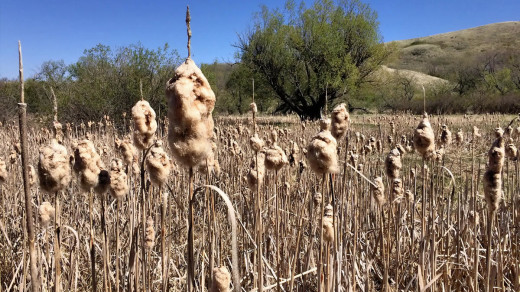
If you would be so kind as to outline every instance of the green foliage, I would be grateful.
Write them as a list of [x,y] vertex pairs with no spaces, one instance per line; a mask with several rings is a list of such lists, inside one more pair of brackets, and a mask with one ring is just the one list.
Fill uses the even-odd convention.
[[286,11],[274,10],[270,11],[264,5],[255,24],[254,30],[240,38],[238,46],[242,63],[265,82],[280,101],[276,111],[293,112],[304,118],[318,118],[327,99],[331,103],[340,98],[346,99],[348,95],[352,95],[372,72],[374,72],[390,53],[381,42],[376,13],[369,6],[358,1],[340,1],[337,5],[331,0],[316,1],[312,7],[307,9],[301,4],[297,10],[293,2],[287,2]]

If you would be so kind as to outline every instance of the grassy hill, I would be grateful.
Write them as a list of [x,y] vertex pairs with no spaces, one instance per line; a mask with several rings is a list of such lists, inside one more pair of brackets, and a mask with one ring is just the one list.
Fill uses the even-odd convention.
[[443,78],[447,78],[452,70],[457,66],[465,62],[475,62],[489,55],[514,53],[520,46],[520,21],[496,23],[452,32],[443,33],[430,36],[405,40],[390,42],[397,47],[398,55],[387,63],[388,67],[396,69],[403,69],[421,72],[427,74]]

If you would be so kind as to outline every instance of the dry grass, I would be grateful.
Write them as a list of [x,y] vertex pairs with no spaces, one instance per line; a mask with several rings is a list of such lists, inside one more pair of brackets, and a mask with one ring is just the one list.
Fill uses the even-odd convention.
[[[328,176],[317,175],[307,168],[305,160],[287,164],[277,171],[268,170],[260,191],[249,189],[246,177],[255,154],[248,144],[254,130],[250,117],[220,117],[215,120],[217,152],[221,173],[195,173],[194,217],[195,289],[201,291],[212,287],[213,268],[226,267],[233,275],[238,274],[245,292],[257,288],[258,267],[262,268],[264,291],[277,288],[276,274],[283,290],[318,291],[316,266],[322,257],[323,291],[378,291],[386,287],[394,291],[423,291],[430,282],[429,291],[464,291],[485,290],[486,260],[484,251],[490,245],[491,285],[506,291],[519,291],[520,259],[518,240],[520,174],[517,161],[506,160],[503,169],[503,201],[497,209],[490,242],[487,235],[488,212],[483,195],[482,178],[489,148],[495,139],[494,130],[499,123],[504,129],[514,117],[501,115],[459,116],[429,116],[436,139],[436,145],[440,145],[441,124],[446,124],[452,133],[464,132],[464,141],[446,146],[443,159],[425,161],[416,153],[403,153],[400,176],[404,192],[397,192],[385,171],[385,158],[398,142],[412,141],[413,132],[421,120],[420,116],[354,116],[347,138],[338,141],[339,173]],[[147,288],[151,291],[161,290],[165,282],[169,291],[184,291],[187,284],[187,266],[188,170],[173,161],[172,172],[162,187],[147,183],[149,175],[146,171],[143,182],[132,166],[124,167],[130,188],[119,202],[108,194],[93,196],[92,214],[89,213],[89,193],[82,192],[79,176],[72,172],[73,179],[60,194],[61,238],[61,284],[63,291],[92,291],[89,247],[91,215],[93,223],[97,289],[104,287],[110,291]],[[20,157],[9,158],[18,141],[18,127],[10,122],[0,127],[0,159],[6,161],[8,174],[0,192],[0,291],[12,291],[30,287],[28,256],[24,232],[24,198],[22,194]],[[319,130],[319,123],[301,124],[296,117],[259,117],[257,125],[258,136],[266,142],[277,130],[278,144],[289,157],[295,141],[302,151]],[[73,154],[72,142],[89,136],[106,166],[110,166],[113,158],[123,158],[114,142],[134,130],[117,124],[119,131],[104,122],[87,127],[74,125],[64,133],[63,145]],[[36,225],[38,264],[43,287],[49,292],[55,283],[52,217],[47,225],[39,220],[37,207],[46,201],[53,205],[56,196],[42,192],[36,183],[32,188]],[[346,151],[358,153],[357,166],[370,181],[380,175],[385,186],[385,204],[378,206],[370,192],[371,184],[345,164],[351,160]],[[50,129],[31,128],[29,132],[29,163],[36,166],[40,146],[49,144],[53,134]],[[320,202],[333,208],[332,222],[334,239],[323,242],[323,256],[319,257],[322,208]],[[229,206],[212,190],[200,187],[209,184],[219,187],[228,195],[236,216],[237,249],[233,251],[232,226],[228,221]],[[255,206],[257,192],[261,194],[262,232],[256,231]],[[156,135],[170,154],[165,123],[160,121]],[[263,251],[262,263],[257,262],[256,249],[259,233]],[[370,137],[383,141],[381,151],[368,146]],[[472,143],[473,125],[480,128],[481,137]],[[144,206],[150,219],[143,222],[141,210]],[[234,251],[238,253],[238,268],[233,268]],[[154,237],[142,242],[142,232]],[[513,144],[518,145],[520,137],[513,134]],[[120,229],[116,248],[116,226]],[[149,245],[144,258],[141,249]],[[105,261],[108,275],[102,275]],[[391,131],[390,121],[394,123],[395,133]],[[116,277],[116,261],[120,275]],[[235,151],[237,144],[243,151]]]

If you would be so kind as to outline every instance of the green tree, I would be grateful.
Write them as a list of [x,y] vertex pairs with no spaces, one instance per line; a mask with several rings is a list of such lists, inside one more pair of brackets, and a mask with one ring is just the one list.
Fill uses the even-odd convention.
[[326,92],[330,103],[337,99],[353,95],[366,78],[378,68],[390,53],[381,41],[376,14],[368,5],[356,0],[342,0],[336,5],[332,0],[317,1],[311,8],[305,8],[303,4],[298,7],[292,2],[286,2],[285,11],[271,10],[263,6],[253,30],[240,37],[237,45],[242,63],[265,81],[281,101],[276,110],[283,112],[294,112],[302,118],[319,118],[321,109],[326,105]]

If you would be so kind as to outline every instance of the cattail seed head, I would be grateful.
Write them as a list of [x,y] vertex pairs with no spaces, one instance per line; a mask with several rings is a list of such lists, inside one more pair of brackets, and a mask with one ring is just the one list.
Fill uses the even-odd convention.
[[224,266],[220,266],[222,267],[215,267],[213,270],[213,278],[210,292],[228,292],[231,281],[231,277],[230,273],[226,267]]
[[457,144],[460,145],[463,143],[464,139],[464,135],[462,129],[458,129],[460,130],[457,132],[455,137],[456,139]]
[[136,103],[132,109],[132,116],[134,123],[134,142],[136,147],[142,150],[148,148],[151,144],[153,142],[153,138],[157,129],[156,114],[155,112],[148,102],[144,100],[141,100]]
[[[262,152],[258,152],[257,157],[252,160],[249,171],[246,177],[247,182],[250,188],[255,190],[257,185],[259,182],[261,186],[262,185],[265,173],[265,152],[261,151]],[[258,167],[256,166],[256,162],[258,159]]]
[[213,135],[214,121],[213,123],[212,113],[215,103],[215,95],[208,81],[192,59],[189,58],[175,70],[175,76],[168,81],[166,87],[166,93],[169,108],[168,112],[169,126],[168,136],[172,153],[175,158],[184,165],[188,167],[194,167],[201,164],[205,165],[208,157],[211,155],[211,140]]
[[329,205],[325,206],[324,212],[323,223],[323,239],[327,242],[333,242],[334,240],[334,235],[333,214],[333,209],[332,205],[328,204]]
[[507,157],[511,160],[516,161],[518,157],[518,150],[516,146],[511,142],[506,147],[505,152]]
[[46,228],[50,223],[53,218],[54,220],[55,214],[55,208],[48,202],[43,202],[39,207],[39,214],[42,226],[42,227]]
[[337,142],[328,129],[327,122],[322,119],[322,130],[318,134],[313,137],[311,141],[307,147],[307,152],[306,156],[311,168],[314,172],[318,174],[333,173],[337,173],[339,170],[337,152]]
[[266,156],[265,161],[265,165],[267,169],[272,170],[280,170],[284,165],[288,164],[288,160],[286,155],[284,151],[278,146],[276,145],[272,145],[272,146],[265,150]]
[[401,168],[402,168],[401,155],[400,151],[396,148],[393,148],[389,153],[386,158],[385,163],[385,167],[387,176],[391,179],[394,179],[399,177]]
[[152,249],[155,244],[155,235],[154,222],[151,216],[150,215],[147,219],[146,223],[145,236],[145,244],[146,248],[151,249]]
[[413,202],[414,200],[414,195],[410,190],[406,190],[405,195],[406,200],[409,202]]
[[71,178],[70,173],[69,159],[66,148],[53,139],[50,145],[40,148],[40,153],[39,157],[38,170],[40,185],[43,190],[50,193],[54,193],[66,187],[69,183]]
[[153,184],[159,186],[166,182],[170,173],[171,168],[170,161],[168,156],[162,147],[162,141],[158,140],[153,146],[150,150],[149,154],[146,158],[146,168],[150,175],[150,179]]
[[441,145],[447,146],[451,144],[452,140],[452,136],[451,132],[445,124],[443,125],[442,126],[442,130],[440,139],[441,141]]
[[253,113],[257,113],[258,111],[256,103],[252,102],[250,105],[250,109],[252,112]]
[[127,176],[124,170],[123,163],[121,159],[114,159],[111,164],[110,173],[111,180],[110,185],[110,192],[112,196],[118,200],[120,200],[125,196],[129,189],[127,182]]
[[252,146],[253,151],[258,152],[264,147],[265,143],[261,138],[259,138],[257,133],[256,132],[252,138],[251,136],[250,142],[251,148]]
[[384,195],[385,190],[383,181],[382,177],[376,177],[374,180],[374,184],[377,186],[371,186],[373,192],[373,196],[375,200],[379,206],[383,206],[386,202],[385,193]]
[[116,138],[115,143],[116,143],[116,147],[120,152],[122,154],[123,160],[126,165],[131,165],[135,157],[139,156],[138,155],[137,151],[133,144],[131,143],[130,139],[126,138],[122,140],[120,140]]
[[[38,179],[37,174],[35,168],[31,165],[29,165],[29,172],[28,170],[29,178],[29,184],[30,186],[34,186],[36,183]],[[1,181],[1,177],[0,179]]]
[[74,170],[80,174],[80,185],[83,190],[87,191],[98,184],[98,176],[100,172],[104,167],[104,165],[99,155],[96,151],[94,144],[88,139],[84,139],[77,143],[74,152]]
[[313,198],[314,204],[315,206],[319,206],[321,204],[322,200],[322,194],[320,192],[316,192],[315,194],[314,192]]
[[483,178],[484,192],[484,196],[489,210],[493,211],[497,210],[501,200],[502,196],[502,174],[501,174],[504,162],[505,155],[504,144],[504,137],[497,135],[497,138],[488,152],[488,162],[486,171]]
[[300,159],[300,149],[297,143],[292,141],[291,144],[291,149],[290,153],[289,160],[291,166],[295,166]]
[[395,198],[404,196],[403,195],[403,187],[402,180],[399,178],[394,178],[392,182],[392,196]]
[[415,148],[421,155],[425,159],[429,159],[433,153],[435,149],[434,136],[433,130],[430,123],[428,119],[428,115],[425,113],[423,116],[423,118],[415,130],[413,139]]
[[495,137],[498,138],[503,137],[504,133],[504,131],[500,126],[496,128],[495,129],[494,134],[495,132]]
[[344,138],[347,132],[349,124],[349,114],[344,103],[341,103],[332,110],[331,116],[332,124],[331,133],[333,137],[337,140]]

